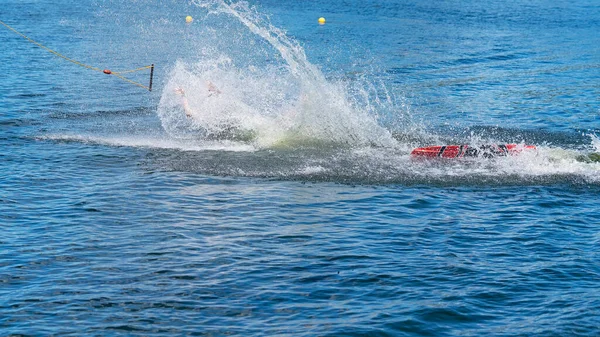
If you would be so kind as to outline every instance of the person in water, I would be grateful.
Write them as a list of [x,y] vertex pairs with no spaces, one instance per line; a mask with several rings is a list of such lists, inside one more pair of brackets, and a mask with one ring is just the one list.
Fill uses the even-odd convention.
[[[225,119],[218,122],[219,127],[215,130],[212,128],[206,137],[210,139],[223,139],[243,141],[248,141],[254,139],[257,134],[253,131],[242,128],[233,120],[228,120],[226,116]],[[183,88],[178,87],[173,91],[182,98],[180,103],[184,111],[187,118],[202,122],[206,122],[204,119],[208,116],[203,116],[198,113],[197,109],[192,109],[185,92]],[[207,93],[206,97],[218,97],[222,95],[221,90],[216,85],[207,80],[206,85]],[[228,106],[233,112],[235,108],[239,108],[239,106],[232,106]],[[221,112],[227,113],[226,110]]]
[[[189,105],[189,102],[185,94],[184,88],[178,87],[175,89],[175,93],[181,97],[181,104],[184,110],[186,117],[190,118],[194,116],[192,116],[192,111]],[[222,92],[211,82],[209,81],[206,83],[208,92],[208,97],[215,95],[217,96],[221,94]]]

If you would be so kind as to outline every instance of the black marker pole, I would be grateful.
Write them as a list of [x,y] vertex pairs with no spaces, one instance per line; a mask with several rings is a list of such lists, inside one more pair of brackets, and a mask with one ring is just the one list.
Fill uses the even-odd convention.
[[154,64],[151,64],[150,80],[148,90],[151,91],[152,91],[153,79],[154,68]]

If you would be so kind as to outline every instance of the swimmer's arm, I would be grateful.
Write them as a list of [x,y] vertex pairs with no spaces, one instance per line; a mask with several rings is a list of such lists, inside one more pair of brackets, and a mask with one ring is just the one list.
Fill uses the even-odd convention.
[[191,112],[191,110],[189,106],[189,103],[185,94],[184,90],[180,88],[178,88],[174,90],[177,94],[181,96],[181,104],[187,117],[192,117]]

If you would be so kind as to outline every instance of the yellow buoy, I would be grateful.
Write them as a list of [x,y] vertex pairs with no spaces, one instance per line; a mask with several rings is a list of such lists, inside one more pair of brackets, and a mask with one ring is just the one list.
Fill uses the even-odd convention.
[[191,23],[193,20],[192,16],[186,16],[185,21],[186,19],[186,23]]
[[324,25],[326,21],[324,17],[320,17],[318,20],[318,22],[320,25]]

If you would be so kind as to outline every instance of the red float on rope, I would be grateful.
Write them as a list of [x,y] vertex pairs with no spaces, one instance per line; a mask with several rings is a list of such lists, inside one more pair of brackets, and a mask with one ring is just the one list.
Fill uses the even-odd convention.
[[105,74],[110,74],[108,75],[112,74],[111,70],[107,69],[104,69],[103,72]]

